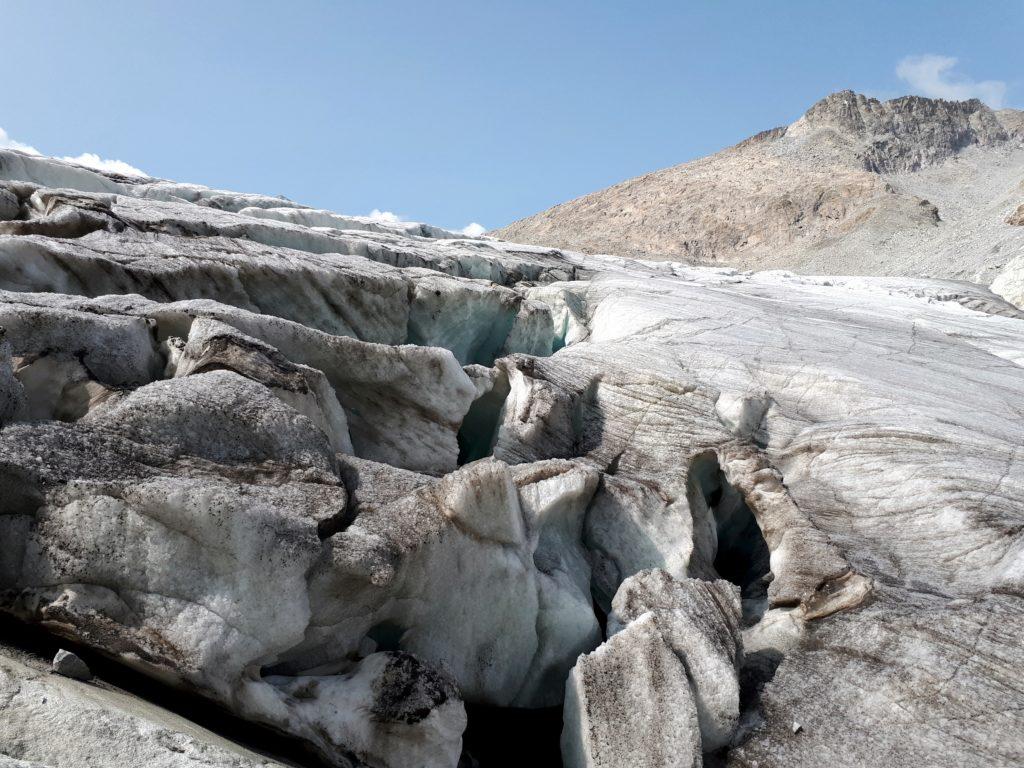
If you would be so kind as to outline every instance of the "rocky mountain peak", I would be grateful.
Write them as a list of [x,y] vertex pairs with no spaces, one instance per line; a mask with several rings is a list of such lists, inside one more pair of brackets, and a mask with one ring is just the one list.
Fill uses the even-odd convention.
[[993,146],[1007,142],[1010,137],[994,111],[977,99],[962,101],[951,101],[914,96],[905,96],[883,102],[847,89],[830,95],[813,105],[804,116],[790,127],[788,135],[815,134],[823,130],[838,132],[848,143],[861,146],[864,169],[880,173],[918,170],[923,167],[935,164],[972,145]]
[[[992,283],[1024,245],[1024,230],[1007,225],[1024,199],[1020,185],[1024,172],[1024,111],[1009,109],[994,111],[979,100],[955,101],[909,96],[883,101],[845,89],[821,99],[790,125],[763,131],[717,154],[627,180],[507,225],[494,233],[505,239],[596,253],[626,254],[643,258],[726,265],[744,269],[793,269],[812,273],[923,274]],[[1018,296],[1016,287],[1003,295]]]

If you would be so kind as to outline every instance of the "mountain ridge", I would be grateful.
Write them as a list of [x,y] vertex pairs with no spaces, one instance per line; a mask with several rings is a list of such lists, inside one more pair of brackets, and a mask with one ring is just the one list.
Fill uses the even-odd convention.
[[493,235],[510,240],[597,253],[619,253],[642,258],[755,269],[785,268],[803,272],[951,277],[990,284],[1017,254],[1024,252],[1024,232],[1006,223],[1024,198],[1018,185],[1024,177],[1024,111],[992,110],[976,99],[962,102],[907,96],[883,102],[848,90],[826,95],[790,125],[769,129],[709,156],[630,179],[558,205],[494,231]]

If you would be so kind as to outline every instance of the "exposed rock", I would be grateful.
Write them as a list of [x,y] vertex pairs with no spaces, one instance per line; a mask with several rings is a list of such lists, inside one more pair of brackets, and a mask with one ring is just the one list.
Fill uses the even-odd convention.
[[1024,233],[1004,227],[1008,203],[1020,204],[1018,185],[1024,172],[1024,113],[1010,109],[995,112],[976,100],[957,102],[908,96],[883,102],[844,90],[822,99],[791,125],[766,131],[709,157],[645,175],[562,204],[497,230],[494,234],[507,239],[585,251],[700,264],[722,264],[744,269],[793,269],[812,274],[924,275],[991,282],[1008,255],[1024,251]]
[[1007,142],[1009,137],[998,116],[977,99],[959,102],[908,96],[882,102],[848,90],[832,94],[811,107],[804,116],[788,129],[790,135],[824,129],[834,130],[840,140],[867,147],[862,160],[866,169],[877,172],[911,171],[940,162],[971,145],[994,146]]
[[1024,204],[1022,204],[1007,218],[1006,223],[1015,226],[1024,226]]
[[83,681],[87,681],[92,678],[92,674],[87,664],[72,652],[62,649],[57,652],[52,663],[52,668],[55,673],[67,677]]

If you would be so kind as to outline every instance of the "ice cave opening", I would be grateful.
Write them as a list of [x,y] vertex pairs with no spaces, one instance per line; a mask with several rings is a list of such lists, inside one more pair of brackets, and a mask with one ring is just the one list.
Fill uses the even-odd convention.
[[689,477],[690,489],[690,505],[696,521],[702,517],[706,520],[712,533],[709,557],[717,574],[740,587],[743,607],[743,620],[746,627],[757,623],[768,608],[767,589],[772,577],[770,570],[770,551],[756,518],[743,496],[726,478],[715,453],[709,451],[696,457],[691,465]]
[[501,413],[510,392],[508,377],[503,374],[497,376],[491,389],[474,401],[469,409],[457,434],[459,449],[457,462],[459,466],[492,455],[501,418]]
[[463,736],[463,761],[459,765],[477,768],[520,768],[524,766],[555,768],[562,765],[560,742],[562,728],[563,707],[559,706],[534,709],[497,707],[466,703],[468,723]]

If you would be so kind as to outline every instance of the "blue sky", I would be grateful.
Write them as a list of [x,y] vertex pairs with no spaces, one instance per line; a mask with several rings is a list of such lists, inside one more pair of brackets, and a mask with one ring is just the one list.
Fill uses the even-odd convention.
[[708,154],[763,129],[790,122],[827,93],[846,87],[884,97],[913,92],[939,96],[974,95],[1024,108],[1024,1],[1010,2],[548,2],[223,1],[0,0],[0,27],[3,31],[0,107],[0,141],[22,142],[53,156],[76,156],[85,151],[128,162],[154,175],[239,190],[269,193],[348,213],[366,213],[375,207],[451,228],[475,221],[494,227],[627,178]]

